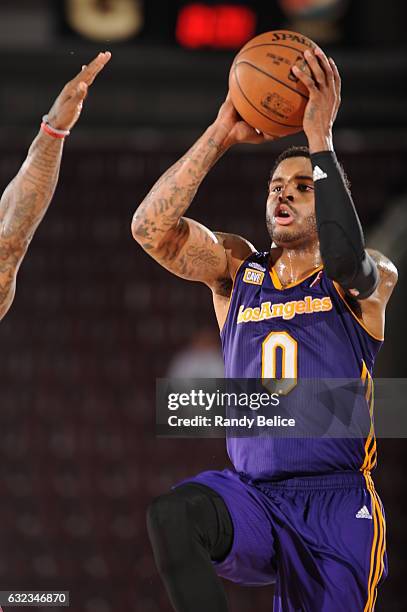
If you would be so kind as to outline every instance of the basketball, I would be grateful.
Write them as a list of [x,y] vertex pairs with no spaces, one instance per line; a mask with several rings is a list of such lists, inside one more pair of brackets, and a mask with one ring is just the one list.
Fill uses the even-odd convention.
[[243,119],[251,126],[267,134],[280,137],[301,131],[304,112],[308,99],[308,91],[290,69],[295,65],[310,72],[302,54],[308,49],[313,49],[318,46],[310,39],[298,33],[284,30],[263,33],[249,41],[239,52],[233,62],[229,76],[229,89],[234,106]]

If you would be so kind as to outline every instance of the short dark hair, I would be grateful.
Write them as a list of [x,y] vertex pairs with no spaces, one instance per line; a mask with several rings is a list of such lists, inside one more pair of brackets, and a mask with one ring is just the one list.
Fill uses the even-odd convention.
[[[275,172],[278,166],[285,160],[290,158],[299,157],[304,157],[310,159],[311,157],[309,149],[307,146],[291,146],[285,150],[277,157],[270,173],[269,181],[269,185]],[[339,164],[346,187],[350,190],[351,185],[342,165],[343,164]]]

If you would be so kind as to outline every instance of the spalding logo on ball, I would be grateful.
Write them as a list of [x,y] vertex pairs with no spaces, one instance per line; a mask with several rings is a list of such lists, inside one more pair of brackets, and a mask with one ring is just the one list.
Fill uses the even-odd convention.
[[318,48],[314,42],[301,34],[284,30],[266,32],[250,40],[239,52],[233,62],[229,76],[229,87],[233,103],[237,111],[248,124],[264,133],[279,137],[302,131],[302,121],[308,98],[308,91],[290,69],[295,65],[311,74],[302,54],[308,49]]

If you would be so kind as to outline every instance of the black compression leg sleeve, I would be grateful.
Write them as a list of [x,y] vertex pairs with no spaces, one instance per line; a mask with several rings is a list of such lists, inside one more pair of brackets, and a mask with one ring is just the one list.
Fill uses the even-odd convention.
[[147,525],[157,567],[164,583],[173,606],[176,612],[227,612],[227,600],[220,580],[216,574],[211,560],[223,560],[231,548],[233,540],[233,527],[229,513],[221,497],[209,487],[197,484],[185,484],[153,501],[148,510],[147,517]]

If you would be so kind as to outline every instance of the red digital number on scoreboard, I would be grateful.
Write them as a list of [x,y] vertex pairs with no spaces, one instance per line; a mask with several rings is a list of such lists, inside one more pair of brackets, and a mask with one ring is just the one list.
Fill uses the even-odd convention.
[[239,48],[254,35],[256,27],[256,13],[248,7],[230,4],[222,4],[211,6],[196,3],[187,5],[180,10],[177,20],[176,33],[176,39],[183,46],[190,48],[208,47],[217,48]]

